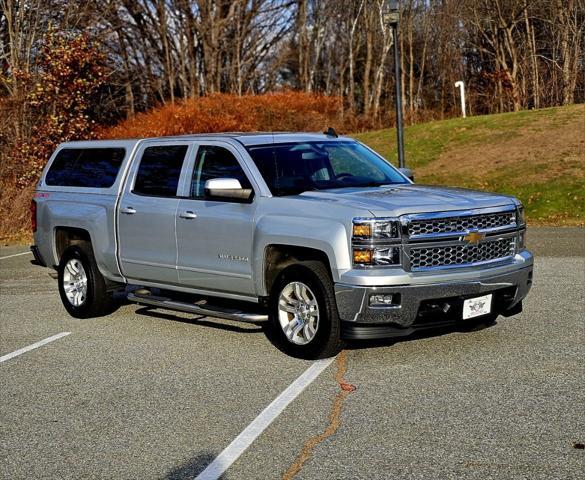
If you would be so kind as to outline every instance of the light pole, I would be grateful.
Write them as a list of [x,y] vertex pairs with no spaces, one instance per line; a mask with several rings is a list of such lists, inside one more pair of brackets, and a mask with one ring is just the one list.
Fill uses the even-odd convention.
[[465,93],[465,89],[464,82],[462,81],[458,81],[454,84],[456,88],[459,88],[460,92],[460,97],[462,116],[464,118],[466,118],[466,108]]
[[398,35],[398,26],[400,19],[399,8],[399,4],[398,0],[386,0],[384,4],[383,13],[384,21],[392,27],[393,41],[395,76],[395,81],[396,87],[395,91],[396,97],[395,101],[396,109],[396,120],[397,144],[399,168],[405,168],[404,148],[403,127],[402,104],[402,91],[400,67],[400,57]]

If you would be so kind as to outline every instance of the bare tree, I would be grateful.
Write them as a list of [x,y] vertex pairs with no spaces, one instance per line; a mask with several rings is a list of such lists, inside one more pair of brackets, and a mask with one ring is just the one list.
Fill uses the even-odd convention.
[[43,33],[51,26],[66,35],[82,31],[91,36],[108,58],[108,81],[100,91],[103,109],[96,113],[98,121],[114,121],[162,103],[222,92],[239,95],[288,88],[343,97],[350,113],[370,120],[374,126],[393,118],[395,81],[402,82],[406,117],[411,121],[456,115],[458,100],[453,84],[457,79],[466,81],[470,110],[479,113],[536,108],[585,101],[585,63],[583,59],[585,28],[585,0],[401,0],[400,38],[402,77],[395,79],[390,51],[394,39],[380,12],[385,0],[95,0],[91,2],[69,2],[65,0],[0,0],[0,106],[5,127],[18,136],[27,136],[32,121],[22,96],[26,82],[36,78],[35,61]]

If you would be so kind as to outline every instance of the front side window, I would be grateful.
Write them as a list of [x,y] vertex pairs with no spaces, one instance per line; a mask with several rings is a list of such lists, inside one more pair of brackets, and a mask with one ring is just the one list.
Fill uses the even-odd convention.
[[64,148],[58,152],[47,173],[45,180],[46,185],[53,186],[81,187],[90,188],[111,188],[115,182],[125,155],[125,148]]
[[164,146],[155,146],[146,148],[143,153],[138,170],[133,190],[133,193],[154,196],[175,197],[177,193],[182,166],[188,147],[187,145],[166,145]]
[[265,145],[248,147],[248,151],[271,191],[273,195],[277,196],[298,194],[310,190],[321,190],[338,188],[379,186],[388,184],[407,183],[405,179],[383,159],[359,143],[352,141],[337,141],[335,142],[309,142]]
[[198,198],[205,198],[205,184],[207,180],[221,178],[230,178],[239,180],[241,186],[245,189],[252,188],[250,183],[239,163],[236,158],[230,151],[223,147],[206,145],[208,146],[199,146],[191,184],[191,197]]

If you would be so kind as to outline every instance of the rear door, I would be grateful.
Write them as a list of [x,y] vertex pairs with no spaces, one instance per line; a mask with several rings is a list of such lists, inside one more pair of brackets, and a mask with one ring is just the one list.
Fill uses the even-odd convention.
[[175,219],[182,187],[180,183],[181,178],[185,178],[186,161],[191,147],[189,142],[149,142],[140,149],[137,155],[138,161],[133,164],[120,202],[118,214],[119,248],[122,271],[125,276],[137,283],[141,281],[166,284],[178,284],[176,265],[177,251],[175,233]]
[[228,143],[216,141],[198,143],[194,167],[190,177],[188,197],[179,201],[176,221],[178,254],[177,263],[181,285],[204,290],[211,290],[242,294],[254,294],[254,285],[252,278],[252,249],[255,203],[240,203],[236,201],[225,201],[211,200],[205,197],[204,186],[206,181],[215,178],[234,178],[239,180],[243,188],[252,188],[258,193],[258,187],[250,181],[252,177],[238,151]]

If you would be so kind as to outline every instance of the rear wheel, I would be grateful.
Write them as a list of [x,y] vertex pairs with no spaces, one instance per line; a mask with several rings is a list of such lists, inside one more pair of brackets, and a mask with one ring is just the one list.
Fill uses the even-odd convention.
[[111,313],[114,307],[114,301],[111,293],[107,291],[106,283],[97,266],[90,242],[82,242],[66,249],[62,256],[58,269],[58,278],[59,290],[62,302],[69,314],[77,318],[89,318],[101,316]]
[[309,359],[326,358],[335,355],[344,347],[340,337],[340,323],[337,311],[332,281],[324,264],[318,261],[307,261],[296,264],[285,269],[279,276],[274,284],[271,299],[271,318],[274,331],[281,348],[292,356]]

